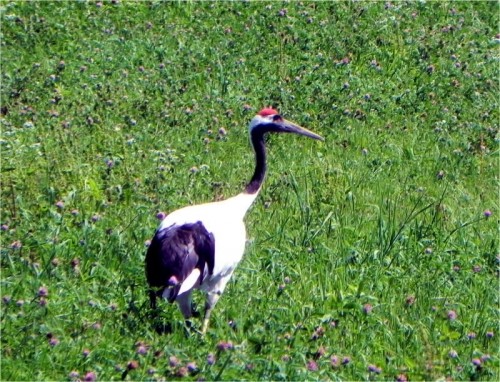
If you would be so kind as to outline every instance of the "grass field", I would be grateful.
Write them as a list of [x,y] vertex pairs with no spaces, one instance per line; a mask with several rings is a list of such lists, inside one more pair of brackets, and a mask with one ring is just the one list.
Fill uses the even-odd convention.
[[[6,2],[0,2],[1,26],[1,380],[199,380],[498,380],[500,376],[498,194],[499,157],[498,110],[499,11],[497,2],[156,2]],[[207,336],[186,335],[178,308],[163,302],[161,318],[151,318],[144,271],[145,249],[159,222],[156,215],[189,204],[211,201],[238,194],[254,169],[246,126],[255,113],[268,104],[277,108],[287,117],[326,137],[323,143],[286,135],[269,138],[269,172],[263,191],[246,218],[249,238],[246,255],[214,312]],[[172,333],[158,334],[154,327],[171,324]]]

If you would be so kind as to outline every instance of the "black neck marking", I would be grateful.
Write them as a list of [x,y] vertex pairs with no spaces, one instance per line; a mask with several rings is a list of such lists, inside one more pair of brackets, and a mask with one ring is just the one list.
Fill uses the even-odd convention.
[[251,142],[253,146],[255,153],[255,157],[256,163],[254,173],[251,179],[244,189],[247,194],[254,194],[258,192],[264,180],[266,172],[266,150],[265,146],[264,135],[270,130],[268,126],[260,126],[256,126],[256,127],[252,129],[251,134]]
[[264,125],[259,125],[254,127],[250,133],[250,138],[255,154],[255,170],[252,177],[244,189],[247,194],[255,194],[259,191],[266,176],[266,172],[267,168],[266,163],[266,144],[264,140],[265,133],[275,132],[279,132],[279,126],[272,124],[266,124]]

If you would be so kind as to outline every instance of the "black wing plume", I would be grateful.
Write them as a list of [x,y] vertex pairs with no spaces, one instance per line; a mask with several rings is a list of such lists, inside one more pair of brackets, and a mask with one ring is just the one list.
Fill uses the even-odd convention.
[[[200,221],[191,224],[175,225],[157,231],[154,236],[146,254],[146,275],[149,286],[157,288],[161,288],[161,292],[167,287],[172,287],[172,291],[169,295],[169,301],[173,302],[177,296],[182,283],[196,267],[200,270],[200,284],[207,274],[212,275],[214,267],[215,243],[213,234],[209,233]],[[156,292],[154,297],[150,292],[153,307],[155,305],[155,300]],[[206,266],[208,272],[204,271]]]

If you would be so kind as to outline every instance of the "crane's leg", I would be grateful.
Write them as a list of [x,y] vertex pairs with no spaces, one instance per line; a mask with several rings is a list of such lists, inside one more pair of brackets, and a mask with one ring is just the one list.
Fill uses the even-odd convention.
[[208,294],[205,306],[205,312],[202,327],[202,334],[205,334],[208,328],[210,316],[212,311],[218,300],[219,299],[222,292],[218,293],[208,293]]
[[232,272],[224,277],[215,285],[214,292],[208,292],[205,307],[205,311],[202,328],[201,333],[205,334],[208,328],[210,316],[213,309],[223,292],[230,278],[231,278]]
[[157,296],[157,292],[152,289],[150,289],[148,293],[149,293],[150,302],[150,306],[152,310],[156,310],[157,306],[156,302]]
[[177,296],[176,300],[179,306],[180,310],[186,320],[193,316],[192,307],[191,294],[190,292],[186,292]]
[[177,296],[176,300],[179,306],[180,310],[183,315],[185,319],[185,325],[186,335],[189,336],[193,328],[192,325],[191,318],[197,314],[193,310],[191,294],[191,290],[186,292],[181,294]]

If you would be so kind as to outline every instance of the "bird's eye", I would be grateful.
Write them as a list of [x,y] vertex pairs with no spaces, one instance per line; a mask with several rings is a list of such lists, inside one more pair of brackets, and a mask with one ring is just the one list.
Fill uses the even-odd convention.
[[282,118],[278,113],[276,116],[275,114],[272,118],[273,121],[281,121],[282,119]]

